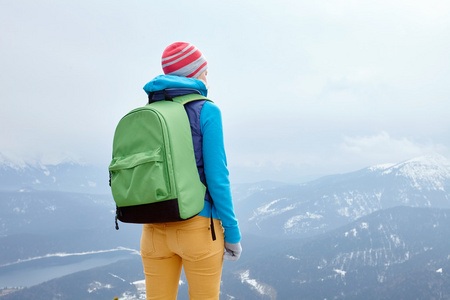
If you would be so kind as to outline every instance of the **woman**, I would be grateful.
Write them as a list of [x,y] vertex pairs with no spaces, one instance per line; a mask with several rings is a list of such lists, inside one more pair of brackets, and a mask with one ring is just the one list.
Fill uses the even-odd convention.
[[[201,100],[185,104],[191,127],[198,172],[202,181],[207,187],[204,209],[192,219],[179,222],[151,224],[144,224],[141,242],[141,252],[145,275],[147,299],[176,299],[180,275],[183,266],[189,286],[190,299],[219,299],[221,273],[224,258],[233,261],[239,259],[242,249],[240,244],[241,236],[232,201],[223,137],[221,113],[218,107],[210,101]],[[170,45],[164,50],[162,57],[162,67],[165,74],[156,77],[143,87],[152,102],[178,96],[195,93],[207,96],[207,61],[199,50],[189,43],[178,42]],[[211,238],[215,233],[216,239]]]

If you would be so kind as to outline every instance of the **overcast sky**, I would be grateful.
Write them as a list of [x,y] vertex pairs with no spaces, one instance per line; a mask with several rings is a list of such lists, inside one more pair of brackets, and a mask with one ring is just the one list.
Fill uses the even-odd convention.
[[290,182],[300,182],[324,175],[354,171],[375,164],[397,162],[435,152],[450,158],[450,2],[446,0],[379,0],[287,1],[265,0],[146,1],[142,0],[113,1],[85,0],[62,1],[22,0],[0,0],[0,149],[3,159],[51,164],[66,160],[104,165],[106,169],[110,159],[113,133],[118,120],[129,110],[145,104],[146,96],[141,87],[155,76],[161,74],[160,59],[165,46],[176,41],[190,41],[203,52],[209,63],[209,96],[222,110],[228,159],[232,182],[250,182],[268,179]]

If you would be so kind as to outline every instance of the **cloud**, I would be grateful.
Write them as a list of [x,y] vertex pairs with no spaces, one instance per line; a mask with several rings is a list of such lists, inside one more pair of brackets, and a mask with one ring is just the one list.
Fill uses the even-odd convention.
[[386,163],[398,163],[419,156],[436,153],[450,157],[450,149],[444,145],[430,141],[418,141],[413,138],[395,137],[385,131],[383,131],[370,135],[362,135],[356,136],[346,135],[336,138],[334,143],[329,139],[325,142],[312,139],[302,141],[294,147],[274,148],[270,151],[258,150],[247,151],[243,148],[238,152],[233,151],[230,160],[231,179],[237,182],[244,182],[264,180],[268,178],[275,180],[287,182],[302,182],[307,181],[330,174],[352,172],[371,166]]
[[430,142],[426,143],[421,143],[405,137],[397,138],[393,137],[388,133],[383,131],[373,135],[367,136],[358,136],[354,137],[344,136],[343,141],[338,147],[341,156],[346,157],[354,163],[358,161],[368,164],[386,163],[390,162],[394,163],[398,162],[419,156],[432,153],[445,153],[449,150],[443,145]]
[[[247,181],[269,179],[296,181],[312,174],[325,175],[331,173],[353,171],[371,164],[400,161],[430,151],[445,152],[449,149],[450,107],[450,55],[449,22],[450,4],[444,0],[417,1],[393,0],[282,1],[270,0],[257,2],[246,0],[180,2],[174,11],[172,2],[131,0],[104,6],[101,2],[83,0],[66,2],[17,0],[0,2],[0,24],[5,28],[0,35],[5,42],[0,49],[1,81],[0,96],[2,107],[0,111],[0,152],[19,161],[31,160],[52,163],[68,159],[105,164],[109,163],[114,128],[121,117],[130,110],[147,102],[141,86],[160,73],[160,55],[166,44],[178,40],[194,42],[205,54],[209,64],[210,98],[222,109],[227,150],[232,175]],[[202,22],[192,22],[192,15],[202,15]],[[168,11],[177,22],[165,22]],[[148,18],[148,11],[164,12]]]

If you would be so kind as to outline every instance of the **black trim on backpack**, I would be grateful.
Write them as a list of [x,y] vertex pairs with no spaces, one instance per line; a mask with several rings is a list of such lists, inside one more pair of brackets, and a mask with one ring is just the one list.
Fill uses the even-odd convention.
[[173,101],[173,97],[170,96],[166,89],[162,90],[162,91],[164,95],[164,99],[157,100],[153,99],[155,92],[150,92],[148,95],[148,104],[154,103],[155,102],[164,100],[167,101]]
[[153,96],[155,92],[150,92],[148,95],[148,104],[150,104],[154,102],[156,101],[154,99],[153,101]]
[[164,99],[167,101],[173,101],[173,98],[168,94],[166,89],[162,90],[164,91]]
[[173,199],[160,202],[146,204],[121,207],[116,207],[116,216],[119,221],[126,223],[135,223],[139,224],[154,223],[160,223],[181,221],[185,220],[180,217],[179,212],[178,203],[178,199]]
[[[153,99],[155,92],[150,92],[148,95],[148,104],[154,103],[155,102],[164,100],[167,101],[173,101],[173,97],[171,97],[166,89],[162,90],[162,91],[164,95],[164,99],[158,99],[160,100]],[[160,90],[159,92],[161,92]]]
[[153,99],[155,92],[150,92],[148,95],[148,104],[154,103],[155,102],[164,100],[167,101],[173,101],[173,97],[170,96],[166,89],[162,90],[162,91],[164,95],[164,99],[157,100]]
[[[173,222],[186,220],[180,217],[178,211],[178,199],[172,199],[172,200],[161,202],[136,206],[122,207],[116,206],[115,229],[119,230],[118,220],[125,223],[132,223],[143,224],[150,223]],[[212,208],[211,206],[210,229],[213,242],[216,240],[216,236],[214,223],[213,219]]]
[[182,96],[189,94],[196,94],[201,95],[201,92],[195,89],[185,88],[168,88],[163,90],[153,91],[148,93],[148,104],[155,102],[164,100],[169,101],[173,101],[173,99],[177,97]]

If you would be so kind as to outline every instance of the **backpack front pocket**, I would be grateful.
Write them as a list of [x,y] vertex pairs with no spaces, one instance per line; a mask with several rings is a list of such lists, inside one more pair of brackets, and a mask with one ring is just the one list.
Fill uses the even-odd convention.
[[116,158],[112,160],[109,169],[111,176],[111,183],[112,193],[118,207],[128,206],[152,203],[159,202],[171,198],[171,188],[166,166],[164,162],[164,155],[160,147],[152,151],[149,151]]

